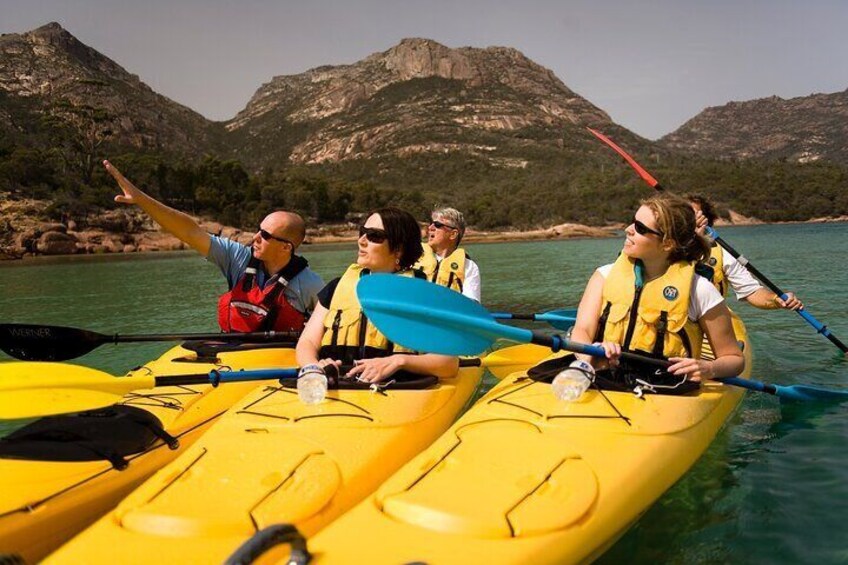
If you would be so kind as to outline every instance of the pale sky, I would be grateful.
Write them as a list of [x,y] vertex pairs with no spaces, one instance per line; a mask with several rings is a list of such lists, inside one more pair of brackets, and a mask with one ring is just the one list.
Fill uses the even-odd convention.
[[274,76],[296,74],[317,66],[347,64],[392,47],[405,37],[427,37],[451,47],[509,46],[517,49],[536,62],[552,70],[567,86],[607,112],[616,122],[651,140],[671,132],[706,107],[775,95],[787,98],[848,89],[848,0],[507,0],[300,0],[0,0],[0,33],[21,33],[55,20],[83,42],[111,58],[160,93],[214,120],[228,120],[244,107],[255,91]]

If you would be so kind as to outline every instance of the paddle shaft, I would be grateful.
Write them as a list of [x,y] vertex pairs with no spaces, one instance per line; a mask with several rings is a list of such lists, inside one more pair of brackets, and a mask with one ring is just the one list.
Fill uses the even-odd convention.
[[[788,299],[788,295],[784,292],[715,232],[712,228],[708,227],[707,232],[718,244],[735,258],[763,284],[783,300]],[[651,175],[620,147],[607,137],[588,127],[591,132],[624,158],[646,183],[657,191],[665,190],[656,179]],[[848,347],[840,340],[823,324],[803,308],[795,311],[820,334],[824,336],[840,349],[844,354],[848,354]]]
[[232,371],[222,371],[214,370],[208,373],[187,375],[155,376],[154,387],[167,386],[179,386],[203,384],[211,384],[216,387],[221,383],[240,382],[297,377],[298,369],[288,369],[279,369]]
[[540,313],[520,313],[498,312],[490,313],[494,319],[509,320],[527,320],[531,321],[544,322],[557,329],[562,331],[566,331],[572,327],[576,320],[576,309],[572,310],[557,310]]
[[[532,334],[531,343],[548,347],[553,351],[566,350],[596,357],[605,358],[606,354],[604,348],[596,345],[590,345],[572,341],[557,335],[547,335],[533,330]],[[620,356],[621,358],[640,362],[657,367],[666,368],[672,364],[668,361],[630,352],[623,351]]]
[[[715,241],[768,288],[783,300],[788,299],[788,295],[775,284],[729,244],[719,236],[717,232],[712,228],[708,227],[707,232]],[[816,318],[804,309],[800,309],[795,311],[819,333],[826,337],[844,353],[848,353],[848,347],[829,330],[827,326],[818,321]]]
[[29,361],[63,361],[81,356],[106,343],[175,341],[186,340],[204,340],[254,342],[278,342],[299,337],[299,332],[293,332],[215,333],[182,333],[170,334],[108,335],[77,328],[58,326],[27,324],[0,324],[0,349],[16,358]]
[[125,335],[115,334],[111,336],[103,335],[105,339],[104,343],[150,342],[167,341],[215,340],[220,341],[269,341],[289,339],[295,339],[300,336],[300,332],[291,331],[281,332],[270,331],[266,332],[234,333],[186,333],[164,334],[129,334]]
[[720,382],[727,384],[773,395],[778,395],[778,387],[772,384],[746,379],[742,379],[738,377],[727,377],[714,379]]
[[495,312],[491,316],[496,319],[517,320],[541,321],[545,322],[550,321],[575,321],[575,317],[561,315],[553,313],[519,313]]
[[[712,380],[728,385],[773,395],[783,399],[799,401],[830,400],[843,400],[848,399],[848,391],[827,389],[808,385],[778,385],[736,377],[720,377]],[[549,336],[533,331],[532,343],[549,347],[555,351],[562,349],[590,355],[597,357],[605,357],[605,350],[601,347],[573,342],[558,336]],[[621,352],[621,358],[634,360],[661,368],[667,368],[671,362],[629,352]]]

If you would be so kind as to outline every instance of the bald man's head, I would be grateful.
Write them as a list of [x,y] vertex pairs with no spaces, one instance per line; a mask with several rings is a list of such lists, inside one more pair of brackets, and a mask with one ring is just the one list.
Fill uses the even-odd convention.
[[262,225],[273,235],[286,239],[292,242],[296,248],[302,244],[306,234],[305,223],[302,217],[296,213],[285,211],[275,211],[270,214],[262,221]]

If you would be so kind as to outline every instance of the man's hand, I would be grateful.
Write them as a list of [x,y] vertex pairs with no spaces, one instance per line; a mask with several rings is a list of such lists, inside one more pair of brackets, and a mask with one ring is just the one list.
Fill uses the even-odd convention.
[[123,193],[114,197],[114,200],[119,203],[126,204],[137,204],[136,195],[140,192],[139,189],[123,176],[121,172],[111,164],[108,160],[104,160],[103,164],[108,173],[116,180]]

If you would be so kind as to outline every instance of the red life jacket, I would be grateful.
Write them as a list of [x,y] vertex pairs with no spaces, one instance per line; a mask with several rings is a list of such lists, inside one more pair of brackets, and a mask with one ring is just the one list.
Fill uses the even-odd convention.
[[308,263],[303,257],[293,255],[288,264],[267,281],[264,288],[260,288],[256,280],[256,274],[260,261],[252,256],[244,274],[235,286],[218,299],[218,321],[223,332],[298,331],[304,328],[306,320],[305,314],[298,311],[285,298],[284,289],[294,277],[307,267]]

